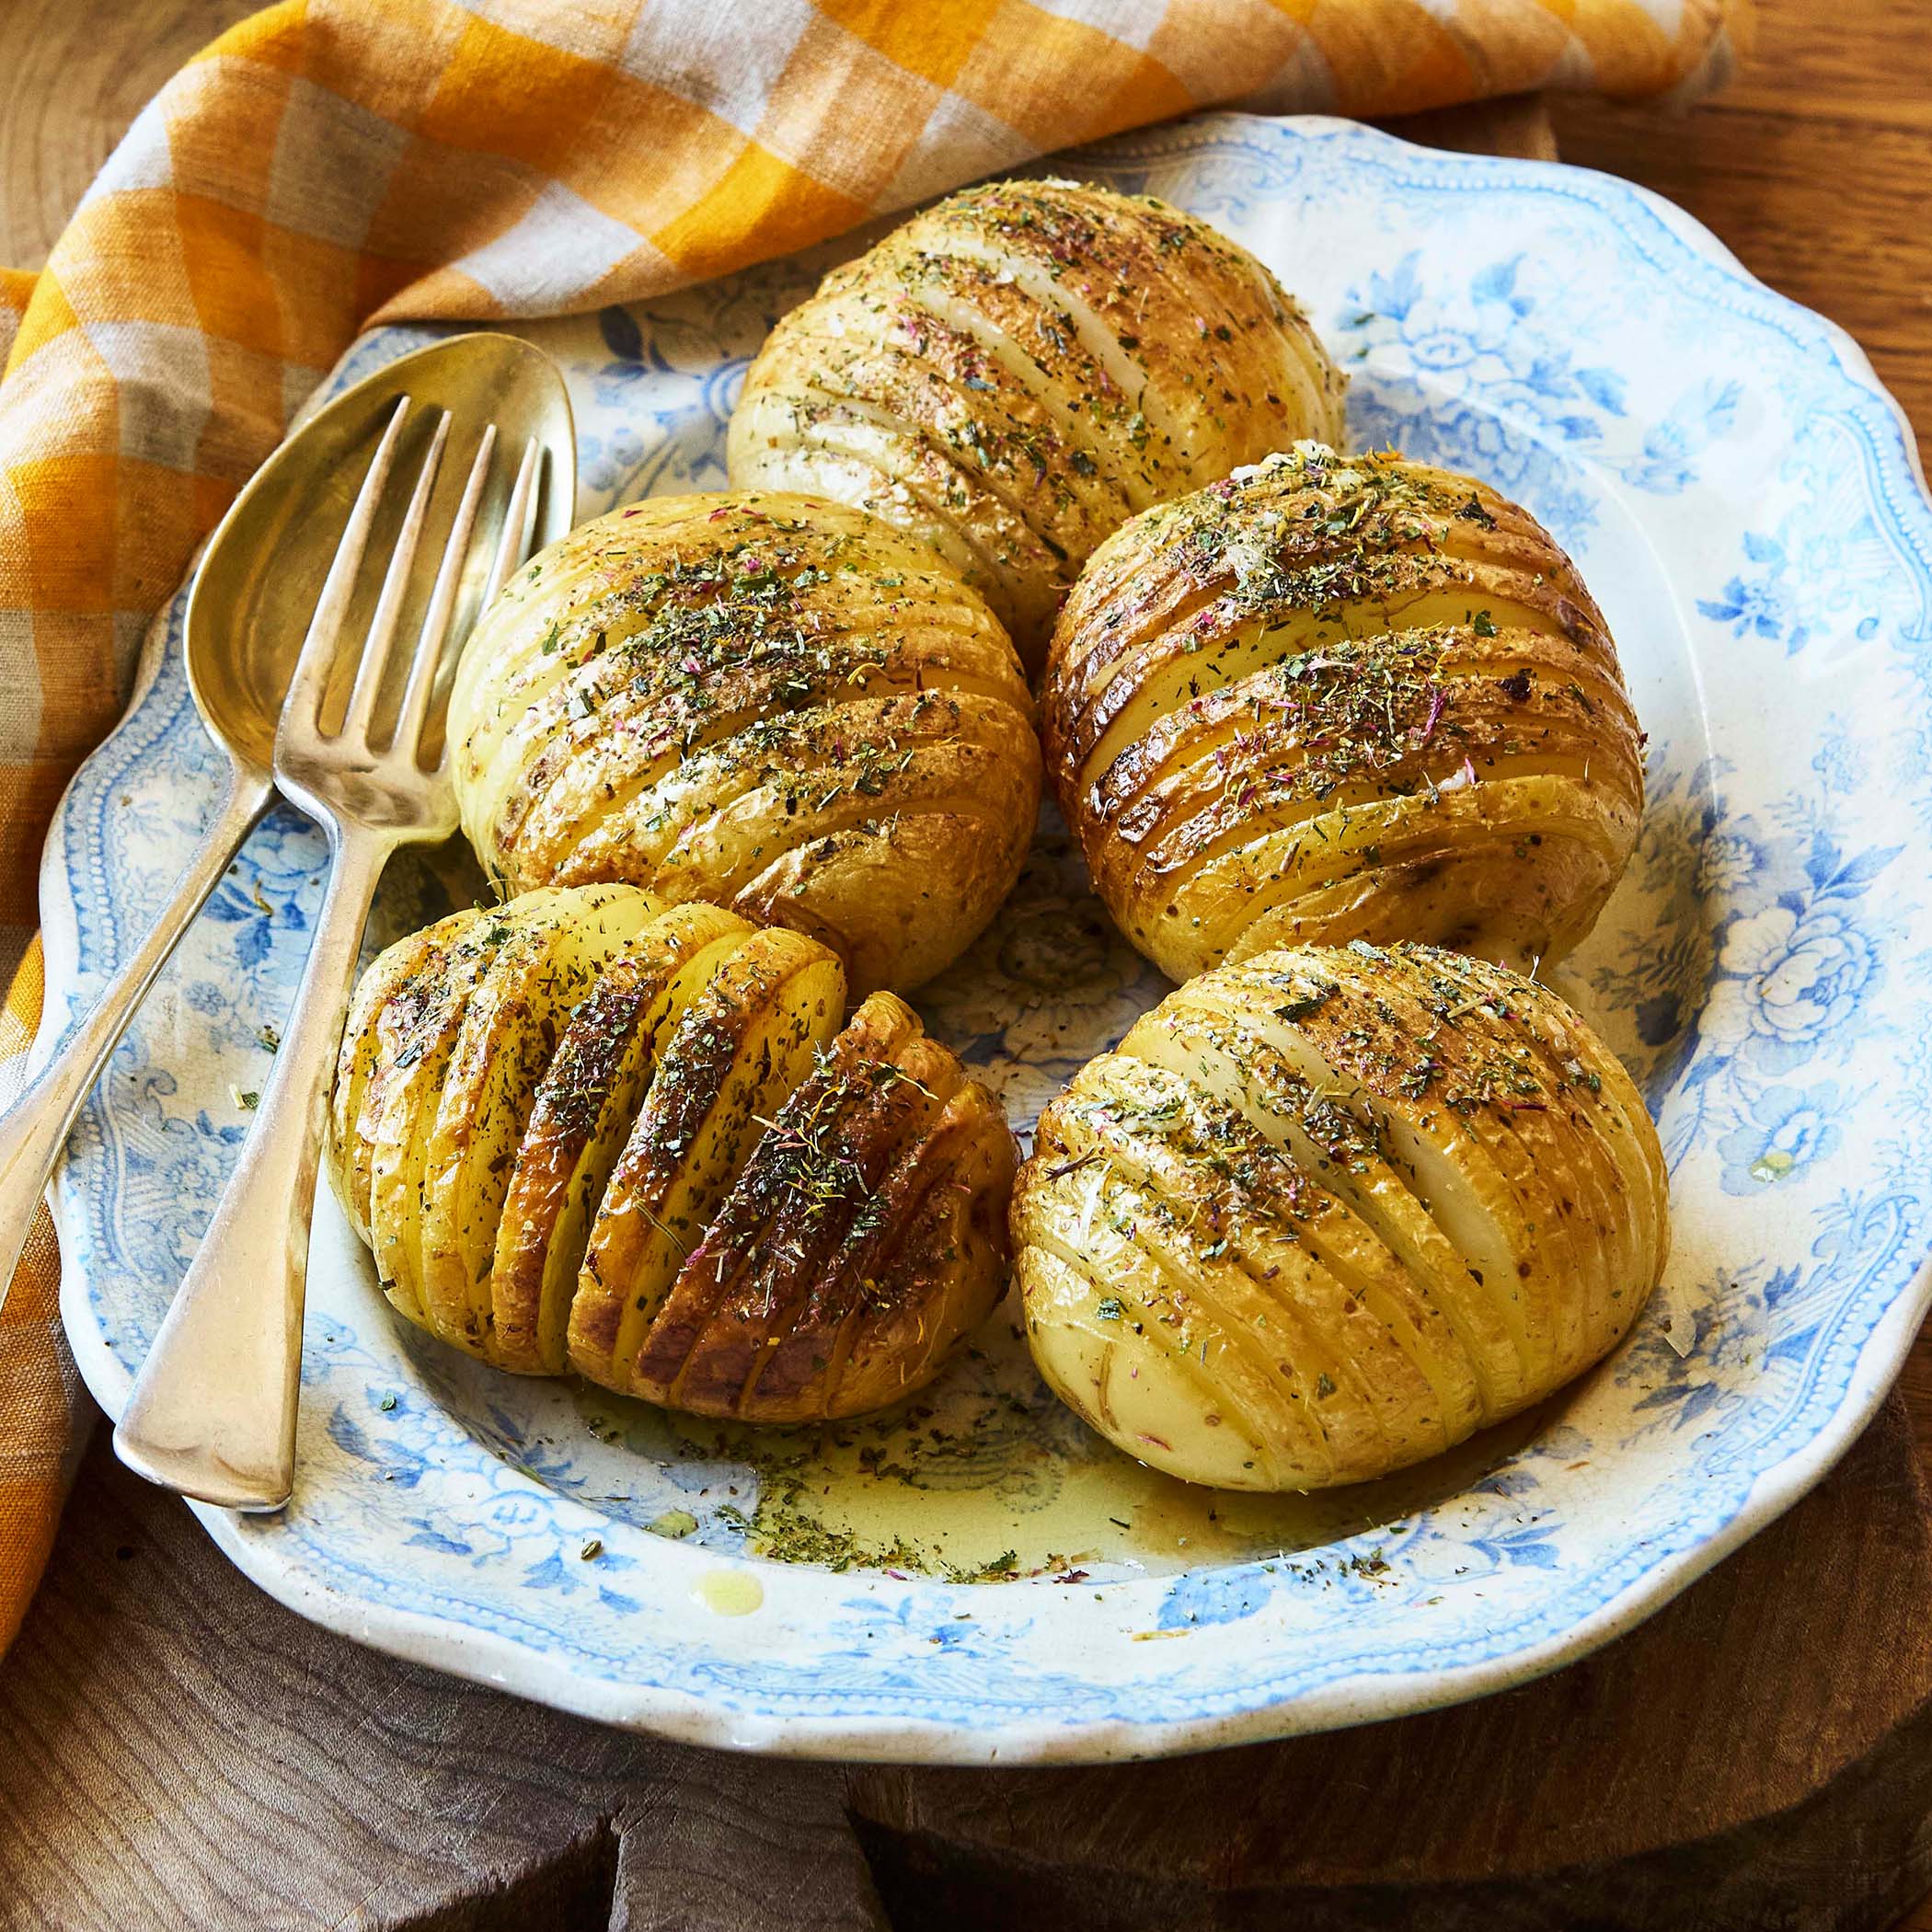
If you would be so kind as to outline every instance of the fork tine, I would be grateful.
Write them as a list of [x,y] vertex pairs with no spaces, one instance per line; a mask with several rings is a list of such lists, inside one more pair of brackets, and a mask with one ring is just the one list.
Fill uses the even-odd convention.
[[505,581],[515,574],[535,553],[538,547],[538,504],[543,483],[549,459],[548,453],[534,441],[526,450],[526,459],[532,460],[533,483],[525,507],[517,551],[509,561]]
[[397,399],[356,497],[320,593],[283,702],[282,715],[305,720],[316,715],[327,686],[380,499],[392,468],[402,428],[412,404],[409,396]]
[[505,513],[500,539],[484,595],[484,606],[493,600],[527,557],[534,535],[539,477],[543,453],[539,441],[534,437],[526,443]]
[[384,580],[365,641],[355,683],[339,732],[345,740],[366,742],[376,701],[384,683],[417,554],[428,519],[429,507],[453,420],[450,411],[443,410],[420,471]]
[[412,660],[408,681],[391,742],[393,748],[417,751],[452,622],[482,495],[489,474],[498,434],[494,423],[485,427],[444,549]]

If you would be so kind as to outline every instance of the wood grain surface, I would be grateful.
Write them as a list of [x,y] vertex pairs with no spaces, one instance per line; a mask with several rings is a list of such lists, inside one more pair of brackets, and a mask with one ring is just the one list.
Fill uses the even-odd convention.
[[248,0],[0,0],[0,264],[38,269],[72,210],[136,113],[173,74],[208,42],[255,9]]
[[[1932,1780],[1932,1527],[1902,1409],[1891,1407],[1827,1484],[1658,1616],[1584,1662],[1512,1694],[1391,1725],[1186,1759],[1082,1770],[986,1772],[804,1765],[734,1757],[620,1733],[366,1652],[245,1586],[178,1504],[121,1470],[97,1437],[48,1579],[0,1675],[0,1924],[13,1932],[272,1932],[350,1926],[387,1932],[1868,1932],[1932,1881],[1932,1822],[1899,1797]],[[1821,1550],[1831,1553],[1827,1588],[1810,1583]]]
[[[178,1504],[125,1477],[98,1441],[85,1466],[42,1595],[0,1678],[0,1927],[610,1926],[653,1928],[1020,1926],[1688,1926],[1847,1931],[1881,1926],[1932,1881],[1932,1541],[1906,1430],[1932,1446],[1932,1346],[1922,1337],[1895,1406],[1823,1489],[1658,1618],[1581,1667],[1487,1704],[1328,1739],[1156,1766],[1001,1777],[765,1765],[630,1739],[371,1655],[279,1609],[234,1575]],[[1558,104],[1564,157],[1644,181],[1706,220],[1755,273],[1853,330],[1925,434],[1932,425],[1932,231],[1922,213],[1932,155],[1931,24],[1921,6],[1760,0],[1757,57],[1725,99],[1678,116],[1650,105]],[[34,265],[128,119],[186,55],[249,9],[246,0],[0,0],[0,259]],[[1538,110],[1512,103],[1477,116],[1429,117],[1402,130],[1426,141],[1533,155],[1547,151]]]

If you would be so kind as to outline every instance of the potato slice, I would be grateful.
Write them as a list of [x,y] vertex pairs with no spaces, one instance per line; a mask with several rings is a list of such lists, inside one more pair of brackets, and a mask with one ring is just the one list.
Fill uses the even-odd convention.
[[592,1220],[655,1071],[659,1048],[727,959],[751,937],[753,926],[720,908],[690,903],[660,913],[605,966],[595,986],[574,1014],[538,1087],[505,1196],[490,1278],[496,1356],[499,1365],[526,1373],[560,1374],[566,1363],[566,1328]]
[[1269,1482],[1305,1489],[1332,1479],[1336,1468],[1387,1454],[1389,1437],[1373,1369],[1351,1359],[1351,1341],[1375,1342],[1357,1320],[1347,1288],[1297,1243],[1298,1227],[1322,1211],[1321,1190],[1275,1170],[1250,1141],[1215,1148],[1208,1157],[1226,1173],[1218,1199],[1212,1176],[1190,1177],[1213,1128],[1180,1082],[1117,1055],[1104,1055],[1083,1069],[1038,1144],[1052,1158],[1025,1181],[1016,1201],[1016,1230],[1095,1278],[1092,1323],[1111,1323],[1130,1384],[1144,1420],[1128,1449],[1152,1465],[1183,1476],[1202,1453],[1210,1432],[1234,1419],[1245,1435],[1271,1443],[1260,1465]]
[[956,1346],[990,1315],[1006,1291],[1010,1247],[1005,1214],[1019,1152],[1003,1112],[985,1088],[970,1080],[952,1093],[923,1133],[906,1136],[871,1198],[856,1216],[853,1235],[816,1282],[746,1391],[742,1411],[760,1419],[854,1416],[903,1399],[936,1375]]
[[588,994],[606,961],[624,949],[661,905],[636,887],[560,888],[528,926],[529,942],[506,947],[469,994],[432,1119],[425,1116],[420,1226],[420,1283],[425,1306],[442,1338],[491,1360],[491,1267],[504,1194],[536,1086],[571,1007]]
[[380,1069],[371,1079],[362,1110],[359,1137],[366,1144],[373,1250],[385,1294],[406,1317],[439,1334],[423,1293],[421,1229],[427,1144],[470,998],[500,955],[546,946],[558,914],[558,893],[547,891],[472,916],[453,945],[413,980],[405,996],[390,1000],[378,1021]]
[[[852,1413],[898,1399],[927,1378],[953,1340],[974,1327],[992,1307],[963,1249],[957,1271],[929,1270],[926,1248],[910,1239],[921,1206],[955,1178],[969,1138],[961,1127],[981,1090],[949,1051],[926,1038],[909,1009],[891,1021],[910,1026],[890,1052],[862,1053],[845,1087],[852,1096],[814,1135],[773,1135],[766,1144],[774,1157],[764,1191],[774,1204],[809,1190],[799,1184],[814,1171],[813,1143],[843,1146],[863,1179],[843,1213],[822,1217],[833,1224],[816,1265],[795,1276],[788,1294],[754,1281],[781,1238],[777,1223],[746,1245],[750,1264],[737,1292],[741,1306],[774,1306],[770,1336],[745,1385],[744,1412],[765,1418]],[[851,1372],[874,1353],[860,1347],[863,1336],[886,1324],[903,1324],[904,1344],[878,1388]]]
[[776,1115],[653,1321],[635,1365],[634,1390],[681,1409],[773,1422],[834,1418],[880,1407],[910,1393],[935,1374],[955,1342],[987,1316],[1004,1291],[1006,1239],[1002,1219],[1018,1153],[1002,1114],[950,1052],[927,1039],[904,1003],[883,994],[870,996]]
[[370,1224],[379,1278],[393,1305],[410,1320],[437,1332],[423,1294],[420,1238],[428,1126],[434,1119],[469,997],[502,951],[541,942],[547,909],[533,904],[475,918],[431,972],[419,975],[408,995],[390,1001],[377,1024],[384,1073],[372,1078],[362,1110],[361,1135],[368,1144]]
[[359,1132],[364,1105],[373,1095],[379,1109],[381,1089],[397,1074],[395,1064],[382,1051],[380,1022],[389,1003],[413,986],[419,998],[427,994],[448,946],[479,915],[467,909],[397,941],[373,960],[359,981],[346,1018],[331,1096],[328,1158],[330,1178],[353,1226],[364,1242],[370,1241],[370,1142]]
[[662,1052],[659,1069],[593,1221],[569,1326],[569,1360],[585,1376],[625,1392],[630,1389],[638,1350],[680,1268],[753,1152],[765,1125],[810,1071],[816,1050],[835,1032],[843,1015],[845,973],[835,954],[799,933],[762,931],[735,952],[685,1012]]
[[[1016,1196],[1015,1239],[1030,1347],[1045,1381],[1074,1409],[1124,1452],[1174,1474],[1226,1487],[1308,1488],[1334,1479],[1338,1460],[1315,1416],[1319,1377],[1285,1320],[1275,1323],[1285,1351],[1272,1370],[1248,1350],[1213,1346],[1228,1331],[1195,1297],[1190,1276],[1177,1271],[1158,1244],[1136,1238],[1139,1218],[1157,1204],[1151,1195],[1121,1183],[1104,1166],[1082,1172],[1084,1192],[1064,1198],[1067,1213],[1031,1193],[1024,1171]],[[1067,1157],[1055,1141],[1047,1145],[1054,1166],[1066,1168]]]
[[[1533,1335],[1547,1343],[1546,1385],[1567,1380],[1597,1358],[1634,1318],[1629,1282],[1640,1276],[1647,1289],[1662,1267],[1666,1209],[1654,1133],[1624,1070],[1562,1002],[1535,983],[1477,960],[1410,948],[1344,949],[1333,974],[1369,1017],[1343,1029],[1323,1009],[1305,1024],[1337,1089],[1356,1088],[1355,1104],[1379,1120],[1387,1145],[1412,1164],[1417,1179],[1453,1165],[1467,1181],[1468,1200],[1438,1202],[1437,1218],[1467,1233],[1471,1201],[1504,1248],[1512,1295],[1519,1297]],[[1426,1056],[1429,1080],[1402,1079],[1400,1052]],[[1270,979],[1273,959],[1239,969]],[[1641,1128],[1628,1131],[1633,1106]]]
[[[1337,1400],[1316,1402],[1316,1420],[1341,1456],[1377,1455],[1406,1463],[1448,1446],[1444,1394],[1420,1338],[1426,1307],[1402,1267],[1347,1208],[1236,1110],[1186,1075],[1139,1063],[1123,1052],[1084,1071],[1064,1126],[1086,1130],[1113,1175],[1160,1202],[1160,1213],[1135,1217],[1134,1239],[1164,1252],[1187,1279],[1192,1302],[1222,1332],[1197,1340],[1217,1351],[1248,1351],[1271,1382],[1294,1369],[1328,1385]],[[1466,1433],[1476,1409],[1464,1387],[1451,1386],[1455,1420]],[[1090,1107],[1082,1094],[1083,1081],[1098,1100]]]
[[[1171,1070],[1239,1112],[1333,1198],[1317,1237],[1333,1263],[1362,1283],[1364,1299],[1428,1378],[1452,1430],[1465,1433],[1481,1413],[1512,1404],[1527,1381],[1520,1338],[1470,1273],[1470,1266],[1383,1156],[1374,1135],[1336,1102],[1323,1080],[1311,1081],[1284,1045],[1283,1023],[1271,1009],[1282,1004],[1217,997],[1217,982],[1169,1001],[1122,1041],[1121,1052]],[[1370,1285],[1387,1277],[1386,1293]]]
[[742,1396],[812,1281],[822,1278],[860,1207],[870,1201],[884,1165],[902,1133],[937,1104],[924,1085],[899,1065],[899,1054],[921,1031],[912,1010],[891,995],[873,995],[865,1002],[779,1110],[657,1313],[637,1360],[634,1383],[656,1400],[719,1416],[740,1414]]

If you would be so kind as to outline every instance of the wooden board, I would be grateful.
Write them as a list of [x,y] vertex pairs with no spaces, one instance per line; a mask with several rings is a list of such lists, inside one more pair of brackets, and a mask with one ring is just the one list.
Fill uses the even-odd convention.
[[13,1932],[204,1932],[220,1927],[624,1928],[624,1932],[1233,1932],[1400,1926],[1404,1932],[1509,1932],[1520,1927],[1838,1932],[1883,1926],[1931,1880],[1932,1533],[1903,1409],[1894,1403],[1824,1488],[1663,1612],[1593,1659],[1520,1691],[1420,1719],[1272,1746],[1115,1768],[990,1772],[795,1765],[728,1756],[625,1735],[378,1657],[305,1622],[243,1583],[178,1505],[122,1471],[97,1440],[46,1584],[0,1677],[0,1921]]
[[[1932,1538],[1905,1409],[1896,1403],[1823,1489],[1646,1627],[1581,1666],[1488,1703],[1351,1733],[1173,1763],[1080,1772],[937,1773],[760,1764],[625,1737],[376,1657],[281,1611],[232,1572],[177,1504],[131,1479],[95,1444],[41,1597],[0,1678],[0,1927],[1681,1927],[1855,1932],[1883,1926],[1932,1882]],[[1919,25],[1879,0],[1765,0],[1760,65],[1730,101],[1675,121],[1653,108],[1563,107],[1565,154],[1650,181],[1711,222],[1754,270],[1858,331],[1922,426],[1932,425],[1932,251],[1918,210],[1932,143]],[[248,9],[248,0],[10,0],[0,21],[0,257],[33,261],[127,115],[190,48]],[[1529,155],[1548,152],[1539,109],[1509,104],[1403,129],[1439,144]],[[1932,1354],[1924,1344],[1905,1385],[1923,1441],[1932,1443]]]
[[140,108],[200,49],[255,9],[254,0],[0,0],[0,266],[38,269],[76,203]]

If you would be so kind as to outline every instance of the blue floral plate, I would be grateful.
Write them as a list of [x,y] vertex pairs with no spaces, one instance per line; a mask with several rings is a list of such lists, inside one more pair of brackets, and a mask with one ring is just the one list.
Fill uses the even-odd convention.
[[[1103,1445],[1041,1391],[1005,1312],[929,1398],[872,1425],[761,1434],[690,1424],[581,1388],[495,1375],[393,1320],[332,1201],[317,1209],[295,1501],[277,1518],[199,1513],[233,1561],[282,1601],[376,1646],[611,1721],[744,1749],[916,1760],[1076,1760],[1178,1751],[1395,1716],[1514,1684],[1597,1646],[1659,1605],[1817,1481],[1872,1414],[1920,1320],[1931,1168],[1932,521],[1906,425],[1846,335],[1764,289],[1683,214],[1623,183],[1554,166],[1425,152],[1347,124],[1215,116],[1133,137],[1057,165],[1196,209],[1271,261],[1352,370],[1351,434],[1475,471],[1528,504],[1574,553],[1612,621],[1650,739],[1649,813],[1636,864],[1567,981],[1645,1083],[1673,1167],[1676,1241],[1666,1286],[1625,1349],[1535,1417],[1396,1482],[1316,1501],[1222,1499],[1158,1478]],[[129,1036],[75,1134],[57,1189],[66,1326],[93,1393],[117,1412],[242,1140],[320,894],[323,845],[310,825],[282,811],[255,836]],[[567,369],[582,433],[581,508],[722,483],[725,420],[747,358],[834,255],[823,250],[651,304],[532,328]],[[146,923],[213,803],[217,772],[178,671],[179,602],[155,629],[134,711],[76,779],[51,835],[42,881],[52,1026],[84,1004]],[[1018,1124],[1163,990],[1106,924],[1060,828],[1045,822],[1020,890],[969,958],[921,997],[928,1020],[1002,1088]],[[377,916],[385,937],[475,889],[458,853],[393,877]],[[388,330],[357,345],[338,384],[420,339]]]

